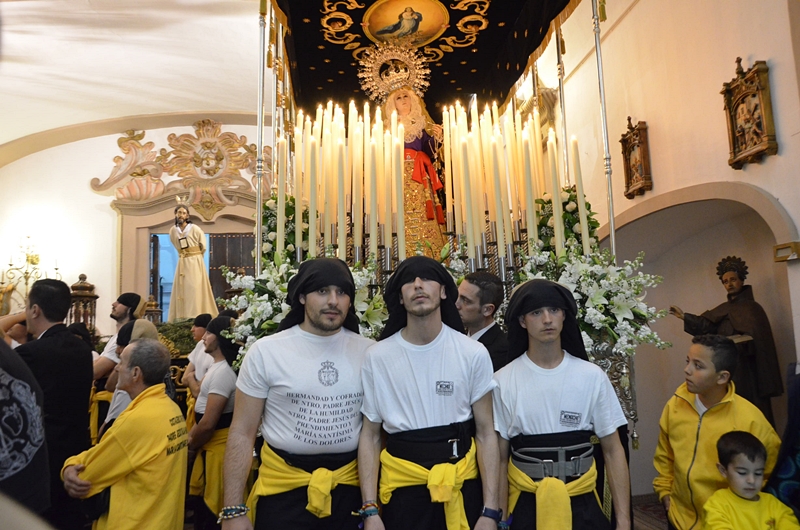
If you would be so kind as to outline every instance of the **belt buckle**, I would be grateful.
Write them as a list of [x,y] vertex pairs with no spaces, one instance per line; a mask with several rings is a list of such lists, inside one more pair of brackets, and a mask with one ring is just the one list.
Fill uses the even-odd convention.
[[[542,467],[543,477],[554,477],[555,465],[554,461],[550,459],[545,459],[541,461]],[[549,465],[549,470],[548,468]]]
[[452,455],[450,456],[450,460],[456,460],[459,458],[458,453],[458,446],[459,438],[453,438],[455,439],[450,439],[446,442],[454,444],[452,446]]
[[572,467],[572,473],[569,477],[576,478],[582,476],[581,469],[581,465],[583,457],[579,455],[578,456],[574,456],[570,458],[570,463]]

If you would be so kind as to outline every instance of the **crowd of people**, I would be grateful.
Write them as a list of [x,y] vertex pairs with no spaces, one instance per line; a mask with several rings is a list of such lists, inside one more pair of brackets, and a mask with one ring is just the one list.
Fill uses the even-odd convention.
[[[142,297],[125,292],[111,306],[118,330],[95,360],[86,340],[63,324],[70,306],[70,288],[58,280],[40,280],[32,286],[25,310],[25,329],[12,344],[0,343],[0,436],[0,490],[59,529],[86,528],[92,519],[97,529],[182,529],[189,512],[197,529],[422,530],[555,529],[631,529],[630,482],[625,443],[618,432],[628,423],[607,375],[587,357],[577,320],[578,308],[571,291],[555,282],[531,279],[513,291],[504,316],[507,333],[494,321],[504,295],[500,279],[486,272],[469,273],[458,286],[441,263],[422,255],[403,260],[389,279],[384,294],[390,316],[377,343],[360,335],[354,307],[355,285],[347,264],[333,257],[305,261],[287,285],[290,310],[275,333],[256,341],[235,371],[239,347],[230,337],[236,313],[197,314],[191,330],[197,343],[180,382],[187,388],[187,414],[176,403],[170,373],[170,356],[151,322],[141,319]],[[673,529],[759,528],[800,529],[792,509],[760,489],[777,462],[780,439],[760,410],[735,392],[736,345],[720,334],[694,337],[684,372],[686,381],[664,407],[654,462],[658,475],[653,484]],[[604,511],[600,496],[611,495],[613,512]]]

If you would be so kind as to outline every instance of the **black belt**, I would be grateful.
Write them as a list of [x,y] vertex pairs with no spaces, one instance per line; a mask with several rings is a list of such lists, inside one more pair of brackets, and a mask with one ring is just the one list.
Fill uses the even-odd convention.
[[285,451],[268,444],[271,450],[283,459],[289,465],[301,469],[309,473],[311,473],[320,468],[324,468],[330,470],[336,470],[350,463],[357,458],[357,449],[343,453],[296,454]]
[[594,447],[591,441],[593,431],[573,431],[565,433],[556,433],[541,435],[518,435],[511,440],[511,458],[514,465],[533,480],[541,480],[546,477],[555,477],[567,483],[581,476],[592,468]]
[[[215,430],[219,430],[229,428],[232,422],[233,415],[232,411],[228,413],[223,413],[220,417],[214,429]],[[203,413],[198,413],[195,409],[195,424],[199,423],[204,415]]]
[[392,456],[413,462],[429,469],[435,465],[442,463],[455,463],[462,459],[470,449],[475,431],[474,419],[463,422],[447,425],[401,432],[389,435],[386,444],[386,450]]

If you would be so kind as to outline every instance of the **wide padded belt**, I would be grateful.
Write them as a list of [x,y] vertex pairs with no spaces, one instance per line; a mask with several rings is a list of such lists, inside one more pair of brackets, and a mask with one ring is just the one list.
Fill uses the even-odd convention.
[[[511,459],[515,466],[534,480],[541,480],[547,477],[555,477],[566,483],[568,478],[577,478],[589,471],[593,462],[593,445],[589,442],[575,445],[558,447],[532,447],[512,449]],[[534,455],[538,454],[543,457],[542,453],[557,454],[557,459],[538,458]],[[577,451],[584,451],[577,455],[573,454]],[[570,453],[574,455],[568,457]]]
[[387,437],[386,450],[392,456],[413,462],[429,469],[440,463],[455,463],[462,459],[470,450],[475,430],[474,419],[447,425],[419,429],[391,434]]

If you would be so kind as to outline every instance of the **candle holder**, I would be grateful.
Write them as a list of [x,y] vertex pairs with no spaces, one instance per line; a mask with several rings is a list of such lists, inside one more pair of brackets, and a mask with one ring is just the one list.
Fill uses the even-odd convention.
[[353,255],[354,263],[359,263],[363,261],[363,247],[361,246],[355,246],[353,250]]
[[469,272],[476,272],[476,262],[475,258],[468,258],[468,266]]
[[23,263],[15,264],[13,257],[9,259],[8,267],[0,273],[0,315],[10,310],[10,304],[13,298],[23,307],[33,283],[40,279],[51,277],[58,280],[62,279],[58,266],[55,266],[51,276],[40,267],[40,256],[29,241],[25,247],[20,247],[25,259]]

